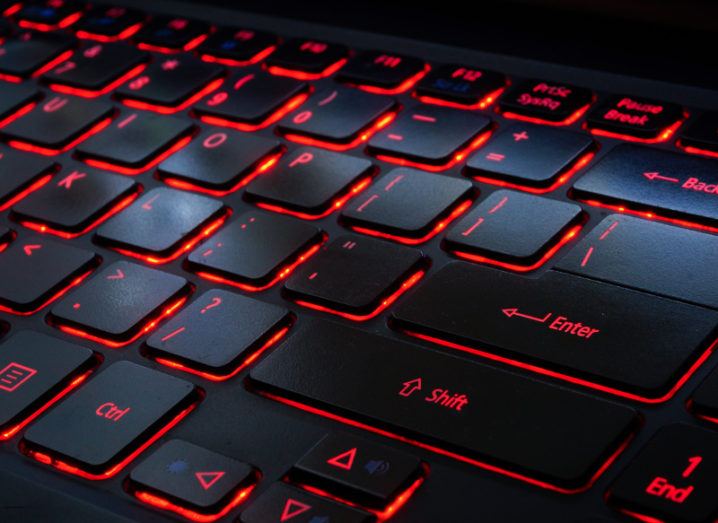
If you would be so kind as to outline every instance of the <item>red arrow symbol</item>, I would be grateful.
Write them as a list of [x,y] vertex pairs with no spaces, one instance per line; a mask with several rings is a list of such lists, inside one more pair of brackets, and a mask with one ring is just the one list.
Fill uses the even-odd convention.
[[225,475],[225,471],[214,471],[212,472],[196,472],[195,475],[196,478],[204,490],[208,490],[218,481]]
[[505,308],[507,309],[502,309],[502,313],[511,318],[515,316],[518,317],[541,323],[545,323],[551,317],[552,313],[547,313],[543,318],[541,317],[532,316],[518,312],[518,308]]
[[152,204],[158,199],[160,195],[157,194],[152,197],[141,205],[141,206],[144,210],[148,210],[148,211],[153,209],[153,205]]
[[38,244],[28,244],[30,245],[25,245],[23,248],[25,255],[30,256],[32,255],[33,251],[42,248],[42,245]]
[[285,504],[282,514],[280,518],[280,523],[283,523],[298,516],[303,513],[311,509],[312,506],[298,501],[291,498],[288,498]]
[[644,172],[643,175],[646,178],[652,181],[665,181],[673,183],[679,183],[680,180],[676,178],[668,177],[662,175],[658,172]]
[[106,279],[111,280],[117,280],[124,279],[125,275],[123,271],[119,269],[117,269],[115,274],[109,276],[108,275]]
[[403,387],[399,394],[400,396],[408,397],[415,392],[421,390],[422,386],[422,382],[421,378],[416,378],[414,379],[403,383]]

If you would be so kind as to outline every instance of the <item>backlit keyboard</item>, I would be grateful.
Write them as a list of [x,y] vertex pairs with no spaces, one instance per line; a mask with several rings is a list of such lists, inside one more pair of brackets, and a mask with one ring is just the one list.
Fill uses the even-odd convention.
[[[0,32],[0,487],[27,480],[101,512],[86,520],[149,521],[336,523],[607,522],[709,522],[718,519],[718,374],[713,353],[718,343],[718,113],[700,109],[677,85],[663,93],[644,88],[616,89],[600,75],[552,68],[544,77],[523,73],[519,62],[373,36],[348,42],[341,32],[235,14],[225,20],[153,12],[127,7],[51,0],[3,3]],[[6,516],[0,503],[2,521],[30,521],[23,511]]]

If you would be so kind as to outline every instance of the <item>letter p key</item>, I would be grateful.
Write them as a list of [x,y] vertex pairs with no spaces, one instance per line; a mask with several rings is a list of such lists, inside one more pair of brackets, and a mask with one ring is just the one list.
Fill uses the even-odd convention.
[[289,164],[289,168],[293,168],[298,165],[310,163],[314,159],[314,155],[309,152],[303,152]]

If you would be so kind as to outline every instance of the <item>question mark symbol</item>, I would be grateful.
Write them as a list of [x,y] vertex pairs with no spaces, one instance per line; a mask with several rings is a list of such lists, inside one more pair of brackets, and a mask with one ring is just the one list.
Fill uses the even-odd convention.
[[214,297],[209,305],[200,310],[201,314],[203,314],[209,310],[218,306],[222,303],[222,299],[217,297]]

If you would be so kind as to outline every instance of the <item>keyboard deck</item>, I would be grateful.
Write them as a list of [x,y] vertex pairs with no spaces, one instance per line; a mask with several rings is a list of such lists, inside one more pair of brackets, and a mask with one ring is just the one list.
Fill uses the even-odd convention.
[[[718,341],[718,93],[229,11],[158,1],[149,14],[138,1],[107,7],[52,0],[44,2],[0,2],[0,378],[0,481],[43,485],[74,503],[135,521],[238,521],[243,523],[444,522],[715,521],[718,516],[718,371],[713,353]],[[29,521],[29,512],[9,512],[0,504],[3,521]]]

